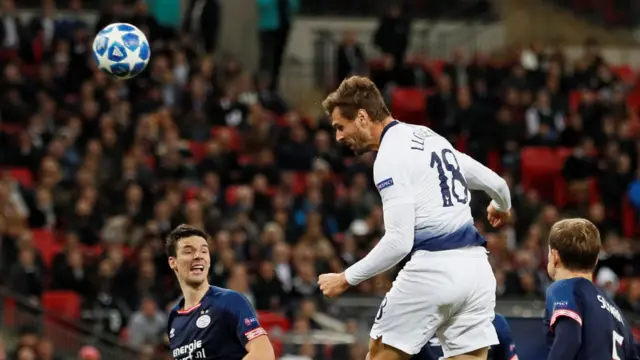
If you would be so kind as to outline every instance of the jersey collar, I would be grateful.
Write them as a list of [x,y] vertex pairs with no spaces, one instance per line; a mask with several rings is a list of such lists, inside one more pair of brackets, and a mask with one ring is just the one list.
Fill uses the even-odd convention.
[[184,303],[184,297],[182,298],[176,306],[176,313],[179,315],[187,315],[191,313],[195,310],[199,308],[206,297],[212,292],[213,288],[211,285],[208,291],[207,291],[199,303],[187,309],[183,309]]
[[380,141],[381,144],[383,138],[389,129],[399,124],[399,121],[395,120],[394,120],[385,126],[381,134]]

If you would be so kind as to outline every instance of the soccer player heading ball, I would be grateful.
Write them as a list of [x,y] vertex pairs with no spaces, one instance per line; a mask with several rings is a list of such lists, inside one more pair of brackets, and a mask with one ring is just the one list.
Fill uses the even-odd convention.
[[323,104],[332,121],[337,140],[359,153],[378,151],[373,172],[374,180],[383,202],[385,235],[367,256],[340,274],[324,274],[319,277],[320,288],[327,297],[338,296],[347,289],[389,269],[411,254],[410,259],[400,273],[381,305],[370,333],[369,359],[374,360],[405,360],[418,353],[433,336],[437,335],[446,359],[487,359],[488,348],[499,343],[493,323],[496,283],[488,258],[485,239],[476,230],[469,205],[471,198],[470,190],[483,190],[493,199],[488,208],[488,219],[493,226],[500,226],[507,220],[511,206],[510,192],[505,181],[492,171],[470,157],[457,151],[448,141],[427,127],[405,124],[392,117],[379,91],[368,78],[352,77],[343,81],[337,90],[328,96]]
[[601,248],[600,233],[593,223],[584,219],[565,219],[554,224],[549,234],[549,250],[547,270],[550,276],[555,282],[547,289],[546,300],[545,323],[549,348],[548,360],[640,360],[629,324],[624,318],[621,311],[607,295],[593,284],[592,277]]
[[234,291],[209,285],[208,278],[211,259],[209,249],[208,237],[204,232],[187,225],[180,225],[167,236],[166,244],[169,266],[175,273],[182,291],[183,297],[171,312],[168,321],[168,335],[173,358],[177,360],[211,359],[248,360],[275,360],[273,349],[264,329],[260,325],[253,309],[244,296]]

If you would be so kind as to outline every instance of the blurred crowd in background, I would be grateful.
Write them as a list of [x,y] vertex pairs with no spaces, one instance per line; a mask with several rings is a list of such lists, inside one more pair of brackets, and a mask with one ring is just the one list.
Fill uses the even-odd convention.
[[[115,81],[93,67],[91,49],[95,28],[72,16],[51,21],[55,8],[46,2],[41,14],[25,23],[11,16],[12,1],[5,0],[1,27],[0,138],[0,281],[36,305],[47,290],[71,290],[81,295],[84,321],[99,325],[101,332],[119,336],[149,359],[165,349],[166,311],[180,295],[163,250],[163,235],[182,222],[208,231],[213,241],[211,283],[244,293],[257,310],[283,313],[292,321],[294,334],[319,328],[313,314],[326,305],[316,285],[318,273],[340,272],[366,254],[385,232],[379,198],[372,181],[373,154],[356,157],[337,144],[327,117],[310,117],[284,100],[276,88],[289,25],[262,19],[260,73],[247,73],[241,59],[211,56],[216,50],[215,36],[197,36],[215,31],[215,8],[192,9],[182,30],[160,24],[141,3],[129,9],[116,3],[100,16],[96,29],[115,21],[131,22],[145,31],[154,49],[149,69],[132,81]],[[419,55],[407,54],[407,33],[396,32],[401,23],[392,8],[372,39],[384,55],[374,67],[355,38],[348,33],[336,56],[336,81],[353,74],[369,74],[386,93],[399,86],[431,89],[423,100],[428,111],[423,121],[455,144],[463,143],[468,153],[486,164],[498,153],[497,167],[512,189],[514,217],[506,227],[495,231],[486,223],[484,211],[490,199],[483,194],[473,194],[473,209],[479,230],[487,237],[498,284],[498,298],[543,299],[548,280],[545,271],[548,230],[562,216],[583,216],[596,223],[605,244],[595,281],[609,291],[623,310],[640,313],[640,263],[637,241],[622,236],[621,199],[628,197],[639,207],[638,112],[627,105],[627,94],[636,84],[623,82],[611,70],[595,42],[586,43],[583,57],[575,63],[567,60],[561,46],[535,47],[506,58],[456,52],[438,69],[423,66],[426,61]],[[521,188],[520,151],[525,146],[572,148],[562,171],[572,201],[560,205],[533,189]],[[19,348],[7,350],[9,358],[55,360],[53,342],[26,329]],[[335,346],[331,352],[305,345],[286,348],[286,352],[314,359],[364,359],[365,345]],[[391,286],[393,270],[349,290],[354,294],[383,295]],[[45,230],[55,236],[55,253],[43,253],[33,236]],[[260,10],[293,15],[297,1],[291,0],[284,9],[277,6]],[[80,359],[99,358],[94,348],[83,348]],[[585,196],[596,179],[598,200]],[[579,89],[579,103],[571,105],[569,94]],[[69,1],[73,11],[80,11],[81,1]],[[352,334],[358,325],[348,321]]]

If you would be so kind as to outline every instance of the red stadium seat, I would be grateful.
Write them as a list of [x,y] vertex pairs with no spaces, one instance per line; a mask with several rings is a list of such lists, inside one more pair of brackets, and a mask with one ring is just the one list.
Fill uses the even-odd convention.
[[290,329],[290,323],[286,317],[276,313],[259,311],[258,314],[258,319],[263,328],[267,331],[277,357],[282,355],[284,348],[283,343],[279,337]]
[[15,326],[17,321],[16,317],[17,311],[17,305],[15,299],[7,297],[4,300],[2,307],[3,311],[3,322],[5,326],[10,327]]
[[445,61],[441,60],[435,60],[430,63],[429,68],[431,72],[431,73],[436,79],[440,77],[440,76],[443,72]]
[[233,127],[222,126],[224,127],[214,127],[212,130],[212,137],[222,142],[223,146],[227,146],[227,150],[236,151],[241,150],[242,146],[242,139],[237,129]]
[[292,190],[294,194],[299,195],[304,194],[306,190],[307,184],[307,174],[303,172],[296,172],[294,173],[293,174],[293,186]]
[[376,58],[374,58],[369,60],[369,66],[370,70],[379,70],[384,69],[384,65],[385,63],[384,58],[380,57]]
[[632,84],[634,83],[636,79],[636,75],[632,68],[628,65],[622,65],[620,66],[614,66],[611,68],[612,72],[616,75],[624,82],[628,84]]
[[0,123],[0,131],[5,133],[9,135],[17,134],[24,130],[24,126],[20,124],[16,124]]
[[396,88],[392,91],[391,98],[392,112],[395,117],[404,122],[423,125],[427,123],[426,102],[426,98],[429,92],[426,90],[418,88]]
[[54,235],[51,231],[43,229],[32,229],[31,233],[32,233],[33,240],[41,256],[44,263],[47,268],[51,268],[52,263],[54,258],[62,249],[62,245],[56,241]]
[[193,141],[189,141],[189,148],[194,160],[199,163],[206,155],[206,143],[202,143]]
[[72,291],[48,291],[44,293],[42,300],[42,304],[45,311],[49,311],[65,318],[75,319],[79,319],[81,314],[81,299],[79,295]]
[[626,237],[633,237],[639,232],[638,220],[637,222],[638,217],[637,213],[634,208],[627,196],[624,197],[622,204],[622,219],[623,235]]
[[184,195],[186,203],[187,202],[191,200],[195,199],[198,193],[198,187],[193,186],[186,189]]
[[15,168],[10,168],[6,170],[12,178],[19,182],[23,187],[28,188],[32,188],[34,185],[34,181],[33,176],[31,172],[28,168],[17,167]]
[[578,110],[582,97],[582,93],[578,90],[571,90],[569,94],[569,108],[571,112],[574,112]]
[[491,151],[488,153],[487,160],[487,167],[488,167],[494,171],[494,172],[499,173],[501,172],[501,160],[499,152],[495,151]]
[[236,203],[238,186],[230,186],[226,188],[225,198],[227,205],[232,205]]
[[636,91],[631,93],[630,93],[627,98],[627,102],[629,106],[633,109],[638,110],[640,110],[640,91]]
[[521,170],[522,186],[524,190],[534,189],[538,190],[542,197],[548,200],[553,200],[554,196],[554,190],[555,180],[557,176],[561,176],[561,171],[564,161],[560,158],[555,150],[545,147],[528,147],[521,150]]

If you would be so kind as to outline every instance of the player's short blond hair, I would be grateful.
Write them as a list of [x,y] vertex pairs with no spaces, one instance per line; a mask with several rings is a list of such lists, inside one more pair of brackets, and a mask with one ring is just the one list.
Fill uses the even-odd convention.
[[327,115],[331,115],[336,108],[340,110],[340,115],[350,120],[355,120],[358,110],[365,110],[373,122],[381,122],[391,114],[385,103],[384,98],[374,83],[367,77],[353,76],[342,81],[337,90],[328,95],[322,104]]
[[581,218],[573,218],[559,221],[552,226],[549,237],[549,245],[551,249],[557,251],[564,267],[570,270],[579,271],[592,271],[595,267],[601,248],[601,240],[599,231],[595,225],[588,220]]

